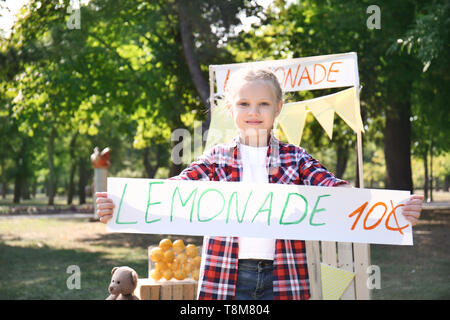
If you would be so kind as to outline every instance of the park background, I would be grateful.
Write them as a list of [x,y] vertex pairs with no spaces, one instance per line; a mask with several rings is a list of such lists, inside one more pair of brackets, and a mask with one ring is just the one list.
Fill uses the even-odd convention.
[[[200,150],[192,150],[191,157],[179,165],[171,161],[171,152],[179,141],[170,139],[174,130],[183,128],[194,134],[197,125],[207,130],[210,121],[208,65],[304,57],[355,51],[358,55],[359,73],[361,85],[361,113],[365,129],[363,136],[364,187],[408,190],[425,195],[426,201],[422,220],[414,230],[415,247],[372,246],[372,263],[381,266],[382,288],[373,292],[374,299],[450,298],[450,255],[448,247],[450,186],[449,57],[450,4],[446,1],[252,1],[242,0],[180,1],[94,0],[90,1],[28,0],[15,12],[8,12],[22,1],[0,1],[1,18],[15,14],[13,22],[0,33],[0,299],[101,299],[106,297],[111,267],[130,264],[143,277],[147,275],[146,248],[168,235],[128,235],[106,234],[104,225],[66,213],[92,213],[93,168],[89,159],[95,147],[112,149],[109,176],[126,177],[165,178],[178,174]],[[335,174],[356,185],[356,134],[336,116],[332,141],[311,114],[307,119],[301,145]],[[66,284],[68,265],[78,265],[82,273],[81,289],[69,290]],[[337,92],[333,89],[285,94],[285,102],[298,101]],[[183,237],[186,242],[201,244],[199,237]],[[379,16],[368,9],[372,5],[379,7]]]

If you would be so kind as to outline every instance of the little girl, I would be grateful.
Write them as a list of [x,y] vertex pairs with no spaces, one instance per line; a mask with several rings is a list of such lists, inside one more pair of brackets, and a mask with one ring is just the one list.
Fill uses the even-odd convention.
[[[230,77],[225,95],[226,106],[231,113],[240,134],[228,144],[219,144],[207,151],[178,175],[169,179],[224,181],[313,185],[322,186],[349,186],[347,182],[337,178],[301,148],[294,145],[280,142],[273,135],[274,120],[280,114],[283,104],[281,87],[275,75],[271,71],[246,69],[238,72]],[[264,299],[309,299],[310,295],[305,246],[305,241],[240,237],[204,237],[202,259],[200,271],[198,299],[245,299],[249,300]],[[412,195],[402,213],[414,226],[420,215],[423,196]],[[97,193],[98,213],[101,222],[106,223],[112,216],[114,205],[107,197],[107,193]]]

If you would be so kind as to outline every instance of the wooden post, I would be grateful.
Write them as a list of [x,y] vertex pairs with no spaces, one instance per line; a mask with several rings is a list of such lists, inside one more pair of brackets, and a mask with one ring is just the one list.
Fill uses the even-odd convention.
[[213,67],[211,64],[209,67],[209,76],[210,94],[210,111],[212,112],[215,105],[214,96],[214,91],[215,93],[214,86],[214,72]]
[[320,262],[321,264],[319,241],[305,241],[308,270],[310,286],[310,290],[311,300],[322,300],[322,294],[321,273],[321,269]]
[[97,209],[95,193],[98,192],[106,192],[107,190],[107,177],[108,169],[106,168],[95,168],[94,171],[94,219],[98,219],[99,218],[97,214]]
[[323,263],[327,264],[334,267],[337,267],[337,259],[336,242],[328,241],[323,241],[321,242],[322,250],[322,259]]
[[357,132],[357,160],[358,176],[359,188],[364,188],[363,171],[363,162],[362,143],[362,136],[361,132]]
[[[371,299],[370,290],[367,285],[368,276],[367,269],[370,265],[370,244],[354,243],[353,248],[354,246],[355,279],[355,283],[356,299],[361,300],[367,300]],[[361,132],[357,132],[357,146],[358,162],[359,188],[364,188],[363,171],[363,164],[362,141],[362,136]]]
[[93,191],[94,213],[94,219],[98,220],[96,201],[95,192],[103,192],[107,191],[107,175],[108,169],[110,165],[110,149],[108,148],[103,149],[100,153],[99,147],[95,147],[93,153],[90,158],[91,161],[94,167],[94,179],[93,184],[94,186]]
[[[337,247],[338,245],[338,262],[337,267],[339,268],[354,273],[353,247],[352,243],[346,242],[338,242]],[[343,300],[355,300],[356,295],[355,294],[355,280],[352,280],[348,287],[344,292],[341,298]]]

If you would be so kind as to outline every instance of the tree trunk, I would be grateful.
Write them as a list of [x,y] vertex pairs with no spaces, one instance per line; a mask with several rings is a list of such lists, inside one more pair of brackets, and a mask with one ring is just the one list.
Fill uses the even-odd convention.
[[[169,173],[169,177],[172,177],[177,175],[187,166],[183,163],[177,164],[173,161],[171,161],[171,164]],[[181,141],[172,141],[172,146],[171,150],[175,149],[173,148]],[[181,149],[179,155],[182,160],[183,157],[183,149]],[[183,137],[182,139],[184,139]]]
[[406,190],[413,191],[413,187],[411,171],[411,154],[410,150],[411,136],[411,132],[410,117],[411,115],[409,98],[407,94],[402,96],[404,100],[398,101],[389,109],[386,115],[386,125],[384,131],[384,151],[386,163],[386,189]]
[[74,162],[72,162],[70,170],[69,182],[68,187],[68,193],[67,204],[70,205],[72,204],[75,191],[74,179],[76,168],[76,163]]
[[[386,80],[383,85],[385,92],[382,99],[383,103],[386,107],[386,122],[384,132],[384,152],[386,164],[386,188],[390,189],[407,190],[413,193],[413,185],[411,169],[411,92],[413,92],[413,82],[422,72],[419,61],[411,54],[409,54],[405,51],[390,54],[388,53],[383,57],[386,62],[382,68],[382,75]],[[390,1],[386,6],[385,11],[395,10],[402,14],[394,15],[388,15],[389,27],[392,32],[386,32],[384,36],[388,36],[382,41],[393,41],[388,39],[397,37],[396,32],[408,29],[410,25],[414,23],[416,16],[415,12],[417,8],[408,1]]]
[[25,176],[22,185],[22,199],[25,200],[30,200],[31,198],[30,191],[29,180],[27,184],[26,178]]
[[433,145],[431,140],[430,143],[430,174],[429,179],[429,201],[427,202],[432,202],[433,200]]
[[50,134],[48,142],[48,164],[49,168],[48,193],[48,202],[49,206],[54,204],[54,199],[56,191],[55,175],[54,160],[54,143],[56,135],[56,130],[52,127]]
[[[20,203],[21,194],[22,188],[22,179],[23,181],[22,174],[19,169],[20,167],[20,163],[16,162],[16,168],[18,168],[17,172],[15,175],[14,190],[13,203],[17,204]],[[18,161],[22,160],[21,159],[19,155]]]
[[23,186],[25,179],[25,166],[24,164],[26,157],[25,155],[27,146],[27,140],[23,138],[19,153],[17,154],[15,166],[16,167],[15,176],[14,190],[13,203],[17,204],[20,203],[20,200],[22,196]]
[[35,198],[36,198],[37,187],[37,183],[36,179],[33,180],[32,189],[32,197]]
[[77,160],[75,157],[75,146],[76,140],[78,136],[78,132],[76,132],[72,137],[69,146],[70,162],[71,160],[70,172],[68,190],[68,194],[67,203],[68,205],[72,204],[75,191],[74,179],[76,168]]
[[1,178],[2,192],[1,190],[2,199],[6,199],[7,189],[7,182],[6,171],[5,173],[6,167],[4,161],[4,160],[2,157],[0,167],[2,175],[1,174]]
[[88,177],[87,179],[86,161],[82,158],[80,157],[78,162],[79,174],[78,188],[79,200],[79,204],[85,204],[86,202],[86,197],[85,186],[86,188]]
[[428,170],[428,161],[427,152],[426,152],[423,157],[424,167],[424,198],[426,202],[428,200],[429,192],[428,175],[429,177]]
[[144,149],[143,159],[143,163],[146,171],[147,177],[148,178],[154,178],[155,175],[160,165],[161,153],[161,148],[160,144],[155,146],[156,150],[156,163],[153,167],[150,162],[150,148],[148,147]]
[[447,174],[444,179],[444,191],[446,192],[450,192],[450,174]]
[[[207,118],[202,124],[202,136],[209,127],[211,118],[211,113],[209,99],[210,91],[208,82],[202,72],[196,56],[194,47],[191,26],[189,22],[191,16],[189,12],[188,4],[182,0],[177,0],[177,5],[179,20],[181,38],[185,57],[193,83],[197,91],[205,106],[207,113]],[[203,147],[205,143],[202,139]]]

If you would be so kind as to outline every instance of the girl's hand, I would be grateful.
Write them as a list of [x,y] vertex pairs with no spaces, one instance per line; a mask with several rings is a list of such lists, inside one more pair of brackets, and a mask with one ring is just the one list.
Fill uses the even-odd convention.
[[96,192],[96,194],[97,214],[100,218],[100,222],[104,223],[106,224],[112,217],[115,206],[112,200],[107,197],[107,192]]
[[412,195],[403,207],[403,209],[402,213],[406,219],[410,222],[413,227],[417,224],[422,208],[422,203],[424,199],[424,195]]

